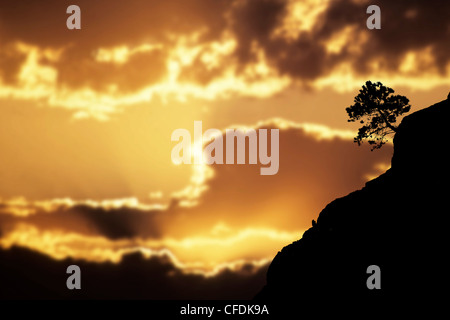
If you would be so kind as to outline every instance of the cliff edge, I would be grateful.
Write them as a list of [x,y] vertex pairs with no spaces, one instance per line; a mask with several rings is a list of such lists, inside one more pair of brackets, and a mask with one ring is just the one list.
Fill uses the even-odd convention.
[[[267,272],[267,284],[255,299],[274,302],[285,311],[289,308],[306,306],[311,301],[370,304],[377,306],[405,298],[410,302],[415,301],[437,300],[445,285],[448,246],[446,238],[447,228],[449,168],[447,153],[448,120],[450,115],[450,98],[404,117],[394,138],[394,152],[390,169],[377,178],[366,183],[365,187],[333,201],[320,212],[316,223],[304,233],[301,239],[283,248],[273,260]],[[369,289],[366,282],[370,275],[367,269],[371,264],[380,267],[380,289]]]

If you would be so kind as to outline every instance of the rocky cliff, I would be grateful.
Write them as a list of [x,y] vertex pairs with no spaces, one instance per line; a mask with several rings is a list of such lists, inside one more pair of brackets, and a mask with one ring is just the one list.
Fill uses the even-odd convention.
[[[304,233],[301,239],[283,248],[272,261],[267,273],[267,284],[255,299],[278,302],[277,306],[286,312],[290,308],[302,308],[312,301],[347,303],[349,307],[359,305],[383,306],[394,301],[424,302],[432,299],[437,302],[445,286],[448,248],[447,241],[447,230],[449,169],[447,148],[448,124],[450,113],[450,100],[448,99],[403,118],[394,139],[394,153],[390,169],[379,177],[366,183],[365,187],[330,203],[320,213],[316,223]],[[366,282],[369,276],[366,269],[371,265],[379,265],[381,289],[368,289]]]

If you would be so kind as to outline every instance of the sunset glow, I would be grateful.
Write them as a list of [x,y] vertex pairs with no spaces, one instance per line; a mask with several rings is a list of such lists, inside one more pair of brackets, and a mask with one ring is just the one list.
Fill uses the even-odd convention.
[[[380,81],[409,98],[414,112],[446,97],[450,84],[449,27],[446,19],[438,31],[423,27],[430,20],[426,6],[401,13],[395,5],[384,2],[382,30],[367,30],[366,25],[366,1],[284,1],[216,0],[170,1],[115,1],[110,10],[106,1],[77,1],[83,16],[81,30],[69,30],[66,25],[68,2],[6,1],[0,7],[0,147],[0,248],[5,251],[15,247],[26,248],[58,261],[70,258],[100,264],[110,262],[118,266],[127,254],[139,252],[148,260],[168,261],[184,274],[198,274],[213,277],[224,271],[253,274],[267,265],[283,247],[299,239],[330,201],[362,188],[365,183],[389,169],[392,152],[392,138],[380,151],[372,152],[366,144],[359,148],[353,141],[359,124],[348,122],[345,110],[366,80]],[[177,142],[171,141],[171,133],[181,128],[192,133],[191,151],[194,158],[204,158],[203,150],[211,141],[193,141],[194,121],[202,121],[203,132],[214,127],[225,136],[227,129],[279,129],[279,169],[274,175],[260,175],[260,164],[185,164],[174,161],[170,155]]]

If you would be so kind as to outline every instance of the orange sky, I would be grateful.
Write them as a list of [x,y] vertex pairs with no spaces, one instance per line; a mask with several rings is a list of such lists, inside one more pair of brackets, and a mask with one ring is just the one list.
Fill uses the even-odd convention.
[[[0,148],[0,247],[7,248],[13,245],[25,246],[57,258],[72,257],[95,261],[119,261],[123,253],[139,250],[148,255],[168,254],[180,269],[211,272],[223,266],[234,267],[247,261],[259,265],[267,262],[285,245],[299,238],[328,202],[363,186],[365,182],[389,168],[392,145],[371,153],[366,146],[359,148],[352,141],[358,125],[348,123],[345,110],[366,80],[381,81],[409,99],[414,111],[445,98],[450,84],[449,27],[446,15],[429,20],[432,8],[413,1],[397,4],[379,1],[383,16],[381,31],[365,28],[367,1],[250,1],[200,0],[178,1],[134,1],[77,1],[82,13],[82,30],[67,30],[65,9],[72,3],[67,1],[2,1],[0,9]],[[171,160],[171,151],[175,144],[170,138],[174,129],[185,128],[193,133],[194,120],[202,120],[204,131],[209,128],[227,129],[239,126],[280,129],[280,170],[275,176],[260,176],[258,165],[175,166]]]

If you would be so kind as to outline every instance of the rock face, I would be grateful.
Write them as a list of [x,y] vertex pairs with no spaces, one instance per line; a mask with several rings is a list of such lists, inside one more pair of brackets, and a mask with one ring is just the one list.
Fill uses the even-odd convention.
[[[436,299],[445,288],[448,249],[447,232],[449,165],[447,143],[450,114],[450,100],[448,99],[403,118],[394,139],[394,153],[390,169],[379,177],[366,183],[365,187],[330,203],[320,213],[316,223],[304,233],[301,239],[283,248],[272,261],[267,273],[267,284],[255,299],[275,302],[286,311],[295,300],[298,308],[311,301],[374,303],[374,307],[403,297],[411,301],[424,301],[431,297]],[[378,265],[381,271],[381,289],[368,289],[366,282],[369,276],[366,269],[371,265]]]

